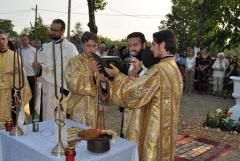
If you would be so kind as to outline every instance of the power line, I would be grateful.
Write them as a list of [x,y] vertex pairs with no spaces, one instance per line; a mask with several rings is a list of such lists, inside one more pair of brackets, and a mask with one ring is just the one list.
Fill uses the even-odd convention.
[[[142,14],[130,14],[117,10],[113,8],[108,7],[108,9],[114,12],[118,13],[120,14],[95,14],[98,16],[102,16],[119,17],[125,17],[142,18],[148,19],[151,18],[160,18],[165,16],[166,15],[149,14],[150,15]],[[0,14],[14,14],[16,15],[14,15],[9,18],[12,18],[17,17],[22,15],[15,13],[20,13],[29,12],[33,10],[15,10],[17,11],[1,12]],[[58,13],[65,14],[69,13],[67,11],[63,11],[47,9],[38,9],[38,10],[46,12],[53,12]],[[84,15],[88,15],[88,13],[80,12],[75,12],[71,14]],[[79,6],[85,3],[82,3],[77,6],[73,8],[75,9]]]
[[22,16],[29,13],[30,12],[32,11],[30,9],[29,11],[21,14],[18,13],[18,14],[11,15],[13,14],[9,15],[11,17],[6,16],[8,15],[4,16],[5,19],[12,19],[16,17]]
[[136,15],[132,14],[129,14],[118,10],[110,7],[108,7],[108,9],[114,12],[122,14],[126,16],[134,17],[139,18],[154,18],[157,17],[155,18],[166,16],[164,15],[150,14],[148,15],[144,14],[140,15],[142,14],[134,14]]
[[[64,14],[66,14],[66,12],[59,11],[56,12],[59,13],[60,12],[60,14],[54,17],[58,18],[62,18],[60,17]],[[84,3],[80,3],[80,4],[76,6],[71,9],[72,11],[76,9],[82,5],[85,4],[87,5],[86,2],[82,2]],[[44,19],[47,20],[51,20],[54,18],[47,18],[49,19]],[[55,11],[54,10],[54,12],[55,12]]]
[[[140,14],[136,15],[138,14],[134,15],[126,14],[122,12],[121,14],[97,14],[95,15],[104,16],[111,16],[122,17],[127,16],[137,18],[159,18],[164,16],[166,15],[143,15],[145,14],[141,15]],[[67,12],[65,11],[52,10],[48,9],[39,9],[39,10],[47,12],[51,12],[60,13],[67,14]],[[71,14],[87,15],[88,15],[88,13],[80,12],[76,12]]]
[[130,15],[121,11],[113,9],[109,7],[108,8],[109,10],[122,14],[126,16],[128,16],[138,18],[136,15]]
[[16,11],[2,12],[0,14],[13,14],[17,13],[28,12],[32,10],[16,10]]
[[78,5],[72,8],[72,10],[74,10],[83,5],[84,4],[88,5],[85,3],[87,2],[82,2],[84,3],[81,3]]

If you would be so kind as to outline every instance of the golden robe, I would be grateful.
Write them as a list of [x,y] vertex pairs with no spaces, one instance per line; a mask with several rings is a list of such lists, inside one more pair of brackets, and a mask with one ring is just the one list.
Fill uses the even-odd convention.
[[[12,96],[13,82],[13,74],[14,52],[11,50],[6,51],[8,52],[2,53],[0,55],[0,122],[4,122],[11,119]],[[26,105],[30,100],[32,96],[31,92],[26,75],[24,73],[24,83],[25,83],[24,87],[21,91],[22,101],[23,105]],[[18,74],[16,73],[15,81],[18,88]],[[17,64],[16,63],[15,68],[17,68]],[[17,59],[16,57],[16,61],[17,63]]]
[[70,59],[66,68],[65,74],[65,78],[67,85],[69,91],[71,92],[67,102],[67,112],[72,120],[79,121],[80,123],[88,125],[94,128],[96,128],[97,106],[97,93],[96,86],[93,79],[94,75],[90,72],[89,66],[88,66],[91,61],[96,61],[89,58],[84,54],[81,54],[77,56]]
[[175,144],[177,135],[179,114],[180,96],[181,98],[183,84],[181,75],[173,57],[166,57],[147,71],[144,75],[134,80],[131,80],[126,76],[120,73],[115,77],[113,82],[110,83],[110,101],[120,106],[131,109],[128,114],[128,119],[126,129],[125,137],[130,140],[135,141],[138,145],[140,161],[174,161]]

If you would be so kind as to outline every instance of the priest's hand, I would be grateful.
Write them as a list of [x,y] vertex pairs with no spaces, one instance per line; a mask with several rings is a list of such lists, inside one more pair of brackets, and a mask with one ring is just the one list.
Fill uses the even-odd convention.
[[136,58],[135,57],[131,57],[130,59],[130,63],[133,65],[133,69],[138,72],[139,71],[141,70],[141,66],[140,61]]
[[99,73],[98,78],[101,82],[107,82],[107,78],[101,73]]
[[111,68],[105,68],[106,72],[112,77],[116,76],[119,72],[120,72],[118,68],[111,64],[110,63]]
[[93,61],[88,64],[91,74],[92,73],[93,73],[100,70],[101,68],[101,64],[100,66],[99,62]]
[[128,71],[128,74],[129,78],[133,80],[137,77],[138,77],[137,70],[136,72],[133,68],[133,70]]
[[41,66],[39,62],[34,61],[32,64],[32,68],[36,71],[40,69]]

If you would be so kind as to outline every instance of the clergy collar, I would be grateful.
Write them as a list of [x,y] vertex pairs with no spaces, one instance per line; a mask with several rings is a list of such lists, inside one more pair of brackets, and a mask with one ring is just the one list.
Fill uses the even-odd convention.
[[175,56],[171,55],[167,55],[169,56],[166,56],[162,58],[160,58],[160,61],[162,61],[169,58],[173,58]]
[[63,37],[61,38],[60,39],[55,41],[53,40],[51,41],[55,44],[58,44],[62,42],[63,42],[64,37],[63,39]]

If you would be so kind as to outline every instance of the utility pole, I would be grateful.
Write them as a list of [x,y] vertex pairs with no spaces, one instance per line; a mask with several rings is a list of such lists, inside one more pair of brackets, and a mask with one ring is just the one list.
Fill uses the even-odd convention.
[[34,26],[36,31],[37,18],[37,9],[38,11],[37,7],[38,8],[36,4],[35,11],[35,25]]
[[70,27],[71,21],[70,23],[71,17],[71,0],[68,0],[68,20],[67,33],[67,39],[70,39]]
[[30,23],[31,27],[35,29],[33,30],[36,30],[37,20],[38,8],[37,4],[34,10],[34,8],[30,8],[34,11],[35,11],[35,20],[34,25],[33,27],[31,21]]

